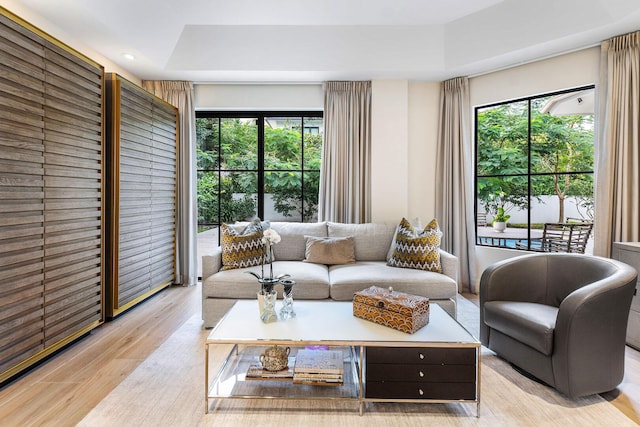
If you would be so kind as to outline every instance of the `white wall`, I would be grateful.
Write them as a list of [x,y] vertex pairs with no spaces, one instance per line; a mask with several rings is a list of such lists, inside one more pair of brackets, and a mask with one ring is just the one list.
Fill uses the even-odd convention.
[[[600,47],[595,47],[548,59],[476,77],[470,79],[470,99],[472,107],[575,87],[598,83]],[[487,266],[499,260],[524,254],[520,251],[476,246],[476,277],[478,281],[482,272]]]
[[2,6],[20,18],[47,34],[69,46],[94,61],[103,66],[105,72],[114,72],[125,78],[135,84],[141,85],[141,79],[132,73],[109,60],[86,45],[82,40],[72,37],[61,28],[54,25],[35,13],[20,2],[12,0],[2,0]]

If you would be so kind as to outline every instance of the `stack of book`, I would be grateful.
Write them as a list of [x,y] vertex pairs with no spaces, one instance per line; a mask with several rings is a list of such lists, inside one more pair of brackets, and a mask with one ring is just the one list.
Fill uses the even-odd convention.
[[293,382],[297,384],[326,385],[343,385],[343,380],[344,368],[343,355],[342,351],[338,350],[306,349],[300,349],[297,353],[293,373]]
[[254,361],[249,366],[245,378],[248,380],[277,380],[292,381],[293,375],[293,368],[295,361],[295,357],[289,357],[289,362],[287,368],[279,371],[269,371],[263,368],[257,356]]

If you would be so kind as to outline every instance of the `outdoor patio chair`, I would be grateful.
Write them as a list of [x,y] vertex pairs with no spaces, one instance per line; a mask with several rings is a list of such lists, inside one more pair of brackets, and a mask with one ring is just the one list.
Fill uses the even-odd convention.
[[483,227],[488,225],[487,222],[487,213],[482,211],[478,211],[476,214],[476,223],[478,227]]
[[[545,252],[585,253],[586,246],[593,227],[593,222],[582,222],[580,223],[545,223],[542,238],[531,239],[529,249],[534,251]],[[517,243],[516,247],[522,249],[527,249],[526,243]]]

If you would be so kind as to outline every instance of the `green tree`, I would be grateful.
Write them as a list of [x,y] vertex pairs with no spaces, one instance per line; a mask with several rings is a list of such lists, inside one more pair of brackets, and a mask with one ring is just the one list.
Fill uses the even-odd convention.
[[[531,121],[527,102],[508,103],[478,112],[477,128],[478,142],[477,180],[478,198],[491,210],[492,196],[502,191],[505,195],[506,206],[526,209],[529,199],[527,178],[518,174],[528,174],[529,160],[531,161],[532,185],[532,198],[539,198],[543,195],[555,195],[559,202],[558,221],[564,221],[565,201],[567,197],[573,196],[583,201],[586,207],[593,200],[592,174],[583,174],[574,172],[590,172],[593,168],[593,115],[557,116],[540,113],[540,108],[549,98],[541,98],[532,101]],[[528,144],[529,134],[531,138],[531,153],[528,152]]]
[[[218,215],[222,215],[221,221],[225,221],[225,217],[229,215],[235,219],[241,219],[248,212],[255,216],[257,202],[254,196],[257,192],[258,175],[257,127],[255,120],[231,119],[218,119],[207,119],[199,118],[196,122],[197,128],[197,147],[198,169],[217,171],[219,158],[221,162],[221,169],[227,171],[221,179],[220,196],[221,209],[218,213],[217,189],[218,181],[211,176],[199,175],[198,193],[199,221],[216,223]],[[265,127],[264,191],[273,197],[275,210],[288,217],[297,212],[305,222],[311,219],[317,211],[319,178],[322,147],[322,136],[309,134],[302,135],[301,121],[295,119],[290,122],[285,122],[284,126],[275,128]],[[220,152],[218,153],[218,139],[220,137]]]
[[482,200],[487,210],[492,214],[496,213],[495,199],[498,194],[505,193],[501,198],[505,211],[509,213],[513,208],[526,209],[528,205],[528,195],[527,178],[522,175],[527,173],[528,167],[527,138],[527,126],[526,105],[522,103],[512,103],[480,111],[478,117],[477,176],[478,174],[477,186],[478,198]]
[[533,188],[536,194],[555,194],[559,202],[558,222],[563,222],[565,218],[565,202],[567,197],[574,196],[580,198],[593,198],[593,174],[574,174],[574,172],[589,172],[593,170],[594,152],[593,115],[554,116],[540,113],[537,107],[532,112],[532,157],[535,161],[532,166],[535,173],[551,173],[548,179],[535,180]]
[[[256,179],[246,179],[247,174],[235,173],[227,173],[218,178],[217,171],[219,155],[224,156],[222,160],[223,168],[232,169],[239,169],[251,164],[252,159],[258,155],[250,151],[252,133],[256,140],[255,123],[245,122],[238,119],[224,119],[220,121],[203,118],[196,120],[197,132],[197,161],[198,169],[206,171],[199,172],[197,190],[198,216],[198,222],[206,224],[248,219],[255,215],[256,209],[255,191],[256,185]],[[221,151],[218,153],[218,140],[221,135]]]

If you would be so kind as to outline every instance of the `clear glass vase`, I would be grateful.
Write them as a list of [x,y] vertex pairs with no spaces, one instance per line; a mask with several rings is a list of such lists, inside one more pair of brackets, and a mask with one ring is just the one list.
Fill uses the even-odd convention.
[[260,317],[263,323],[268,323],[276,321],[278,318],[275,309],[276,300],[277,296],[277,292],[275,290],[270,292],[263,295],[264,301],[264,306],[261,313]]

